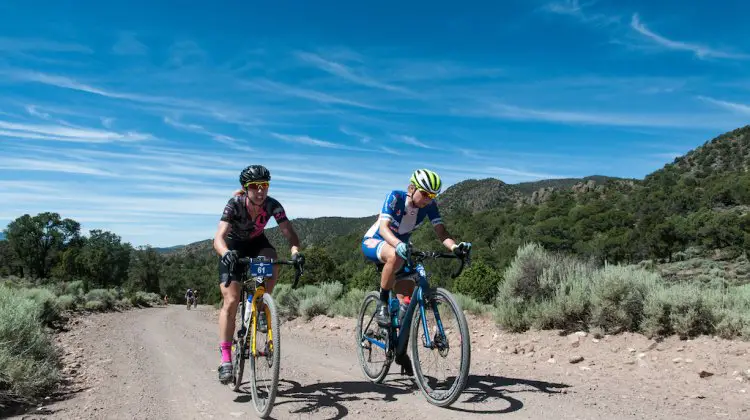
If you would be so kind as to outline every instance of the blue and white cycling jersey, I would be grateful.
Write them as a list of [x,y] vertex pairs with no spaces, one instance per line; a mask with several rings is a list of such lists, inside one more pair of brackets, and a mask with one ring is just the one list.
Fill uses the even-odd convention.
[[443,223],[436,203],[434,200],[423,208],[419,208],[406,205],[407,191],[394,190],[387,197],[383,205],[379,218],[370,228],[365,234],[363,240],[371,239],[384,240],[379,231],[379,225],[382,220],[390,220],[390,228],[397,238],[403,242],[408,242],[411,233],[424,221],[425,217],[429,218],[433,226]]

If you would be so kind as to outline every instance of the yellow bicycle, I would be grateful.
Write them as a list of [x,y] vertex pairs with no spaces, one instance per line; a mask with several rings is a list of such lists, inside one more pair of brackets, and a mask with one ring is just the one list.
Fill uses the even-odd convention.
[[[292,265],[295,269],[294,289],[303,271],[302,265],[294,261],[273,260],[262,257],[240,258],[239,263],[247,265],[247,270],[243,270],[241,281],[241,292],[238,314],[240,314],[240,326],[232,343],[233,377],[228,386],[235,391],[239,391],[244,371],[245,360],[249,358],[251,369],[251,388],[252,398],[256,412],[262,418],[268,417],[273,407],[278,385],[280,364],[280,320],[275,302],[270,294],[266,293],[265,279],[273,275],[273,265]],[[260,309],[265,314],[266,324],[264,329],[258,325]],[[265,377],[260,373],[270,369],[270,377]]]

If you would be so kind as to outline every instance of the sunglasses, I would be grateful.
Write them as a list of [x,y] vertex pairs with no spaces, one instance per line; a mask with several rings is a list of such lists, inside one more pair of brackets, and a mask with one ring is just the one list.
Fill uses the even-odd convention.
[[419,189],[419,190],[422,194],[427,196],[429,199],[433,199],[438,195],[435,193],[429,192],[420,188]]
[[269,188],[270,184],[270,182],[266,181],[262,181],[260,182],[249,182],[245,184],[245,188],[251,189],[255,189],[264,190]]

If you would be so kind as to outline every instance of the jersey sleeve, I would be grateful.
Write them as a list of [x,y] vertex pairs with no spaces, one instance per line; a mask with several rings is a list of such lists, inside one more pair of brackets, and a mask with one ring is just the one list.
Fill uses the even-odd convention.
[[285,210],[281,204],[281,203],[274,199],[273,200],[270,207],[270,211],[274,218],[277,224],[287,221],[288,219],[286,215]]
[[238,213],[237,205],[237,201],[234,197],[229,200],[225,206],[220,220],[226,222],[231,223],[237,217]]
[[433,201],[427,208],[427,215],[431,222],[433,226],[435,226],[443,223],[437,204]]
[[392,191],[386,198],[383,205],[380,215],[380,220],[393,220],[396,215],[396,211],[400,204],[399,201],[403,198],[396,191]]

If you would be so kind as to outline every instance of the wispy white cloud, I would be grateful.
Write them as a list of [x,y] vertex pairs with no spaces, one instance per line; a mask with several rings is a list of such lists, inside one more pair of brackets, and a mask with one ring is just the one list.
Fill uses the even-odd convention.
[[75,43],[67,43],[55,41],[33,38],[16,38],[0,37],[0,51],[7,52],[69,52],[89,54],[94,52],[87,46]]
[[17,80],[29,82],[34,82],[52,86],[84,92],[106,97],[120,99],[127,99],[142,102],[159,102],[159,99],[135,94],[113,92],[97,88],[64,76],[53,75],[34,71],[21,70],[23,71],[6,71],[5,73],[12,78]]
[[311,146],[333,149],[361,151],[368,151],[368,149],[353,147],[315,138],[305,135],[292,135],[276,133],[269,133],[274,137],[287,142]]
[[610,16],[599,13],[590,13],[584,10],[586,8],[591,6],[595,3],[593,2],[581,5],[578,0],[563,0],[546,4],[541,9],[546,12],[556,14],[570,16],[575,18],[584,23],[587,23],[599,25],[607,25],[619,22],[620,18],[617,16]]
[[553,174],[533,172],[504,167],[491,166],[486,168],[486,170],[500,177],[508,176],[512,176],[517,178],[532,179],[543,179],[564,178],[565,176]]
[[699,96],[698,98],[704,101],[720,107],[734,112],[745,115],[750,115],[750,105],[740,103],[725,101],[703,96]]
[[749,59],[750,55],[746,54],[717,50],[706,46],[693,43],[673,40],[656,33],[648,28],[645,24],[641,22],[639,15],[637,13],[632,15],[630,26],[634,30],[658,45],[671,50],[686,51],[693,53],[699,59],[713,58],[734,59]]
[[39,118],[43,120],[53,122],[65,126],[75,128],[82,128],[65,120],[57,118],[53,118],[51,114],[45,110],[35,105],[26,105],[25,109],[29,115]]
[[242,84],[246,87],[270,93],[279,94],[306,99],[320,103],[329,104],[345,105],[359,108],[370,109],[377,109],[377,107],[361,102],[339,97],[331,94],[314,90],[290,86],[285,84],[263,79],[257,79],[252,81],[247,81]]
[[479,110],[471,110],[467,111],[458,109],[454,111],[460,115],[478,116],[527,121],[543,121],[557,123],[628,127],[632,126],[641,127],[678,127],[683,128],[688,127],[714,129],[734,125],[738,120],[723,116],[687,114],[661,114],[657,113],[639,114],[633,114],[598,112],[593,111],[589,112],[525,108],[513,105],[498,103],[491,103]]
[[393,137],[398,141],[405,144],[422,148],[427,149],[433,149],[433,147],[427,144],[413,136],[403,135],[397,135]]
[[168,117],[164,117],[163,121],[167,124],[172,126],[183,130],[201,133],[206,133],[205,128],[199,125],[195,124],[185,124],[178,121],[174,119]]
[[179,129],[192,132],[197,133],[211,137],[213,140],[231,147],[232,149],[248,152],[253,152],[254,150],[245,144],[245,142],[239,139],[223,134],[212,132],[197,124],[185,124],[169,117],[165,117],[164,122],[169,125]]
[[33,159],[17,158],[3,158],[0,162],[0,169],[19,171],[33,171],[56,172],[102,176],[111,176],[111,173],[98,168],[88,167],[77,162],[65,162]]
[[148,47],[137,39],[136,33],[130,32],[121,32],[112,48],[112,52],[119,55],[144,55],[148,53]]
[[319,69],[353,83],[374,88],[390,91],[407,93],[409,91],[405,88],[382,82],[370,76],[356,72],[352,69],[343,64],[328,60],[316,54],[305,52],[297,52],[297,57],[305,62],[313,65]]
[[66,126],[54,125],[42,125],[15,123],[4,121],[0,121],[0,136],[12,138],[15,137],[33,139],[91,143],[128,142],[134,142],[153,139],[150,134],[135,132],[118,133],[110,131],[86,128],[74,128]]
[[174,43],[170,48],[170,56],[169,60],[172,65],[179,67],[201,63],[208,57],[208,53],[197,43],[191,40],[183,40]]
[[110,117],[101,117],[100,120],[102,124],[105,128],[111,129],[113,126],[115,119]]
[[38,110],[36,106],[32,105],[27,105],[25,108],[26,110],[30,115],[44,119],[48,119],[50,118],[50,114],[48,113],[42,112]]
[[12,80],[37,83],[55,87],[83,92],[108,98],[126,100],[139,103],[156,104],[188,109],[204,112],[212,112],[217,107],[201,102],[196,102],[184,99],[160,96],[155,96],[136,93],[124,92],[118,92],[93,86],[68,77],[27,70],[0,70],[0,73],[8,77]]
[[342,133],[359,139],[364,144],[368,143],[372,140],[370,136],[360,133],[345,126],[340,126],[339,129]]
[[391,148],[389,148],[385,146],[379,146],[379,149],[384,152],[394,155],[403,155],[403,154]]

